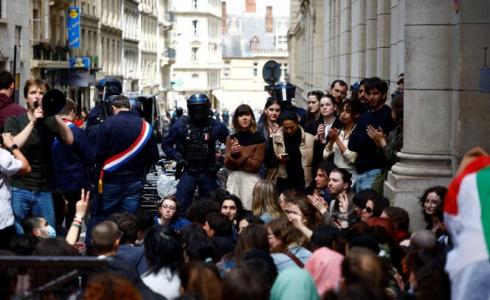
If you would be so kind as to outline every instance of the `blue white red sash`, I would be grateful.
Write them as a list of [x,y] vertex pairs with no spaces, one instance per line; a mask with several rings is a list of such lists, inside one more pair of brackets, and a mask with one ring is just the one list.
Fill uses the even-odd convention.
[[140,133],[136,140],[125,150],[105,160],[100,173],[98,185],[98,189],[99,193],[103,193],[103,180],[104,172],[114,172],[130,160],[140,152],[144,147],[150,138],[152,134],[152,129],[151,125],[147,122],[143,120],[143,125]]
[[69,120],[67,119],[63,119],[63,120],[68,127],[70,128],[77,127],[76,124],[75,124]]

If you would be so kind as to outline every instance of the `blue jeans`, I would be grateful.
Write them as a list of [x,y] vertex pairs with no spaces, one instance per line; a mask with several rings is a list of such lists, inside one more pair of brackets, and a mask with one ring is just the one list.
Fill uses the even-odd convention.
[[87,226],[86,237],[85,242],[88,246],[91,242],[91,231],[95,225],[107,219],[111,215],[115,213],[122,213],[126,212],[134,215],[138,211],[141,196],[144,185],[144,181],[137,181],[133,183],[117,185],[111,184],[104,184],[103,190],[103,194],[94,193],[91,201],[90,216]]
[[200,197],[207,196],[209,193],[217,188],[217,179],[216,175],[212,174],[191,174],[186,171],[181,177],[177,186],[176,197],[179,203],[180,207],[180,215],[184,214],[187,209],[190,205],[193,199],[197,187],[198,188]]
[[11,188],[12,200],[12,205],[15,218],[15,229],[18,234],[23,234],[24,231],[21,225],[22,220],[32,216],[41,217],[45,219],[49,225],[54,227],[56,226],[54,205],[51,192],[32,191],[27,189],[13,187]]
[[361,191],[361,190],[368,189],[372,188],[373,183],[376,178],[382,171],[382,169],[373,169],[363,173],[358,173],[355,185],[355,192],[357,193]]

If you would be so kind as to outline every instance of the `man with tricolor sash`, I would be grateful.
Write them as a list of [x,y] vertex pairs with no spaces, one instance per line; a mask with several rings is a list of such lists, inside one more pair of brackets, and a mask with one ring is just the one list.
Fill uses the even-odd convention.
[[92,201],[91,218],[90,224],[94,224],[103,220],[112,214],[125,212],[134,213],[138,210],[146,174],[150,166],[158,160],[159,156],[151,125],[142,118],[132,113],[129,99],[122,94],[111,99],[113,114],[102,123],[94,127],[89,137],[95,150],[96,160],[101,166],[97,186],[97,193]]

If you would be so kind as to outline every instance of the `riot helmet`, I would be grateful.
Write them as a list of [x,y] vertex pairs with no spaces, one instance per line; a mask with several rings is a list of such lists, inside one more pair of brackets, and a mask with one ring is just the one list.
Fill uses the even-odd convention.
[[187,100],[187,104],[189,116],[190,120],[195,123],[203,123],[207,121],[210,115],[210,108],[211,104],[208,98],[205,94],[192,94]]

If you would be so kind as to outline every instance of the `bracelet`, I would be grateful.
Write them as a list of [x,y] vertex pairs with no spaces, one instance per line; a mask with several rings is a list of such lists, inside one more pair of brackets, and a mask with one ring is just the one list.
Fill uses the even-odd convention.
[[77,223],[72,222],[71,226],[75,226],[76,227],[81,228],[81,225],[79,224],[75,224]]
[[81,225],[82,224],[82,220],[79,220],[75,219],[71,222],[74,223]]
[[13,144],[13,145],[7,148],[7,150],[11,153],[16,149],[18,149],[18,146],[15,144]]

